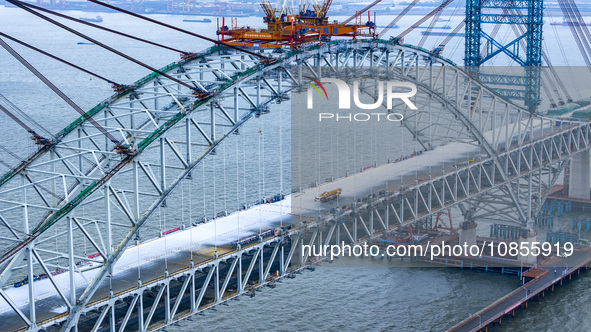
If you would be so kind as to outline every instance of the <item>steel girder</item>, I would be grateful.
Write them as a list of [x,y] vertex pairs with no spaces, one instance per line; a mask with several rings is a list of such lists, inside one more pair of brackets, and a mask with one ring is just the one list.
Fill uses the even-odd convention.
[[[307,220],[293,233],[302,233],[302,244],[315,245],[320,248],[329,244],[356,243],[381,236],[402,226],[413,224],[436,214],[466,203],[476,208],[474,219],[485,219],[512,225],[519,216],[510,208],[513,202],[508,196],[509,190],[513,191],[528,214],[534,216],[541,212],[542,205],[571,156],[591,148],[591,125],[585,124],[549,134],[543,138],[522,145],[514,144],[510,151],[502,153],[507,163],[504,167],[509,175],[507,181],[500,178],[499,171],[493,158],[485,158],[441,175],[420,179],[396,192],[383,195],[365,203],[358,203],[351,209],[342,210],[317,218],[310,219],[310,206],[292,210],[292,217]],[[307,254],[300,257],[300,265],[310,264]],[[305,193],[294,193],[294,199]]]
[[[129,297],[128,293],[95,299],[93,309],[89,307],[90,301],[121,255],[136,239],[141,228],[179,184],[191,175],[191,170],[213,152],[221,142],[252,116],[263,112],[265,104],[283,94],[281,74],[275,86],[265,78],[266,73],[292,63],[320,66],[314,73],[320,77],[324,71],[336,74],[351,67],[383,68],[392,79],[398,78],[414,82],[422,93],[423,103],[438,106],[416,112],[405,111],[404,125],[424,147],[430,142],[465,142],[482,147],[485,154],[468,166],[444,170],[443,174],[420,180],[388,197],[382,197],[370,206],[389,206],[380,222],[388,229],[390,217],[402,225],[462,202],[478,207],[481,217],[487,214],[486,202],[505,207],[501,216],[524,223],[541,205],[550,185],[556,180],[557,173],[571,155],[589,148],[589,125],[565,121],[557,128],[552,120],[533,115],[483,86],[451,62],[409,45],[397,45],[379,42],[333,43],[287,54],[281,62],[272,66],[260,66],[255,60],[240,54],[208,54],[204,59],[171,66],[167,72],[186,82],[216,93],[211,98],[195,104],[189,91],[161,77],[151,76],[139,81],[139,86],[123,98],[114,98],[101,105],[92,117],[114,135],[133,146],[139,153],[129,158],[121,158],[106,139],[82,120],[50,152],[37,157],[0,188],[0,219],[4,226],[1,240],[3,248],[13,248],[15,243],[22,243],[31,230],[51,229],[55,234],[43,233],[11,255],[4,265],[0,279],[5,284],[13,272],[32,277],[35,271],[63,268],[73,279],[85,268],[76,266],[76,262],[90,262],[98,272],[81,294],[76,292],[76,286],[72,281],[66,291],[52,283],[64,302],[68,316],[61,314],[44,321],[36,318],[34,306],[25,315],[15,303],[12,309],[33,330],[65,319],[64,329],[76,329],[79,317],[99,306],[107,308],[100,315],[112,315],[116,299]],[[74,231],[95,249],[99,256],[86,257],[77,246]],[[141,295],[133,295],[128,307],[141,306]],[[534,188],[542,199],[534,206],[530,206]],[[34,301],[34,282],[27,284],[30,301]],[[302,81],[286,71],[285,79]],[[340,219],[338,215],[327,217],[326,223]],[[368,234],[375,233],[373,226],[365,225]],[[268,86],[269,94],[260,92],[263,85]],[[160,296],[170,299],[167,291],[163,290]],[[511,200],[504,199],[508,192]],[[113,232],[114,227],[123,231]]]
[[[571,121],[561,122],[556,126],[555,120],[534,115],[523,108],[515,105],[499,94],[471,78],[469,74],[449,61],[430,55],[424,50],[405,45],[394,46],[381,43],[359,42],[345,47],[330,45],[309,58],[311,63],[308,68],[317,63],[327,63],[329,70],[311,72],[316,76],[347,75],[350,67],[363,68],[369,73],[365,76],[375,76],[414,82],[422,93],[417,93],[413,100],[418,105],[437,105],[437,107],[419,107],[419,111],[403,110],[405,119],[402,123],[424,147],[437,142],[442,145],[451,142],[463,142],[478,146],[485,155],[477,157],[494,163],[494,170],[491,174],[481,173],[473,178],[482,183],[480,177],[493,175],[494,184],[491,192],[468,202],[475,206],[483,206],[487,203],[494,203],[497,218],[524,225],[533,219],[532,211],[538,211],[543,201],[532,207],[523,197],[523,189],[519,178],[526,177],[518,171],[525,156],[511,152],[544,138],[573,128],[577,132],[574,137],[580,137],[586,149],[588,124]],[[554,183],[563,165],[551,165],[541,173],[553,175],[546,181],[533,179],[541,190],[546,191],[548,183]],[[356,77],[363,77],[363,71],[359,70]],[[518,165],[516,170],[508,166],[513,164]],[[371,86],[366,91],[376,91]],[[322,59],[312,62],[317,56]],[[562,156],[561,161],[569,158]],[[454,183],[450,188],[456,188]]]
[[[94,331],[106,327],[113,331],[135,330],[143,332],[159,328],[223,303],[247,293],[254,295],[257,289],[266,285],[274,286],[275,281],[286,275],[286,268],[291,265],[296,246],[292,245],[288,247],[284,245],[291,235],[285,233],[285,236],[270,238],[228,254],[193,265],[179,272],[149,283],[143,284],[113,295],[108,300],[91,303],[86,307],[84,319],[88,328]],[[299,242],[300,235],[293,235],[293,241]]]
[[[519,85],[525,85],[525,79],[523,76],[513,75],[499,75],[480,73],[479,76],[479,81],[486,85],[514,85],[512,86]],[[497,91],[499,89],[494,89]]]
[[[538,0],[518,1],[492,1],[466,0],[466,9],[465,66],[474,67],[469,69],[473,74],[477,74],[479,66],[499,54],[504,53],[516,62],[525,67],[525,91],[523,99],[530,112],[535,112],[540,102],[540,86],[542,55],[543,1]],[[482,30],[482,24],[499,24],[526,25],[526,31],[508,44],[502,45]],[[481,37],[485,38],[489,44],[484,56],[480,56]],[[520,43],[521,39],[526,39],[526,49],[525,60],[519,52]],[[508,9],[520,10],[527,9],[527,15],[509,13]],[[482,13],[483,9],[493,10],[489,13]],[[503,9],[501,14],[493,11]]]
[[[50,270],[63,269],[69,274],[70,283],[66,291],[51,280],[56,292],[68,294],[62,297],[72,326],[105,277],[111,274],[113,266],[125,249],[139,239],[139,230],[157,209],[166,203],[166,199],[183,180],[191,176],[191,170],[212,153],[221,142],[239,129],[251,117],[260,115],[268,103],[283,94],[281,78],[271,83],[263,76],[282,69],[279,64],[264,67],[256,59],[240,54],[228,54],[214,50],[195,60],[172,64],[162,69],[170,75],[211,94],[202,100],[195,99],[190,90],[168,79],[152,74],[137,82],[133,91],[110,98],[93,109],[92,117],[114,136],[135,150],[131,156],[121,156],[115,151],[112,143],[82,118],[67,128],[63,137],[48,153],[36,154],[25,167],[21,168],[0,187],[0,218],[5,226],[1,238],[4,262],[0,282],[3,286],[14,272],[33,280],[35,275],[45,272],[51,278]],[[80,294],[75,281],[82,270],[98,269],[95,280],[87,280],[89,286]],[[26,322],[31,330],[44,320],[36,317],[35,306],[30,306]],[[88,256],[82,242],[88,243],[97,255]],[[32,299],[35,282],[27,284]],[[79,267],[87,264],[96,264],[90,268]]]
[[[480,218],[495,219],[513,224],[520,217],[512,206],[516,203],[507,195],[512,191],[518,199],[517,203],[523,207],[529,215],[534,216],[540,212],[543,202],[570,157],[575,154],[591,148],[591,125],[573,127],[567,130],[550,134],[539,140],[518,145],[514,144],[511,150],[500,154],[505,163],[501,168],[509,175],[507,179],[501,178],[499,169],[493,158],[487,157],[461,167],[447,167],[444,174],[437,176],[430,175],[426,178],[416,180],[415,184],[405,186],[399,191],[358,206],[358,210],[366,210],[372,207],[389,206],[389,213],[396,226],[410,224],[420,219],[463,203],[468,203],[477,208],[476,219]],[[356,211],[346,210],[320,218],[325,221],[338,220],[343,217],[356,216]],[[368,226],[368,235],[372,235],[376,230]],[[383,230],[392,229],[384,226]],[[352,241],[358,241],[355,236]],[[384,225],[389,225],[384,221]]]

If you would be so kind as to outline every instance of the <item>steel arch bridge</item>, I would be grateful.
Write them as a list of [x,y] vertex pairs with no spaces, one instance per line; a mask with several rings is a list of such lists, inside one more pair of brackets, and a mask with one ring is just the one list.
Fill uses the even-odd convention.
[[[0,288],[5,310],[0,315],[8,328],[28,330],[126,329],[153,330],[247,292],[249,284],[266,285],[273,269],[281,277],[306,265],[307,257],[300,255],[299,264],[295,259],[297,243],[338,243],[342,235],[354,242],[457,206],[464,210],[473,208],[472,218],[496,218],[526,226],[538,212],[569,158],[590,148],[590,123],[554,120],[530,113],[476,81],[454,63],[419,47],[376,41],[336,42],[284,53],[275,64],[263,64],[250,56],[214,46],[198,58],[171,63],[160,71],[212,94],[196,101],[189,89],[155,73],[135,82],[134,88],[109,98],[86,113],[118,139],[133,146],[134,154],[121,157],[110,142],[82,116],[57,134],[54,144],[43,148],[0,179],[0,210],[2,257],[0,285],[5,286],[23,276],[47,275],[46,280],[28,283],[19,288]],[[420,92],[415,99],[418,111],[405,110],[402,124],[424,148],[435,142],[472,144],[483,152],[474,162],[460,168],[444,163],[437,174],[425,174],[420,180],[357,207],[336,212],[269,237],[261,237],[259,242],[199,260],[185,260],[183,266],[151,276],[128,275],[117,265],[129,250],[139,251],[147,242],[137,241],[139,231],[172,196],[183,181],[190,181],[191,172],[249,119],[273,111],[269,103],[286,99],[293,89],[301,86],[304,73],[318,77],[336,77],[354,69],[377,70],[390,79],[413,82]],[[86,257],[76,238],[83,238],[98,254]],[[57,299],[63,306],[56,312],[42,306],[44,299]],[[310,199],[311,188],[302,188],[291,196],[301,201]],[[308,217],[297,211],[297,204],[292,204],[294,216]],[[42,281],[47,287],[42,294],[37,287]],[[54,268],[62,269],[63,273],[51,275]]]

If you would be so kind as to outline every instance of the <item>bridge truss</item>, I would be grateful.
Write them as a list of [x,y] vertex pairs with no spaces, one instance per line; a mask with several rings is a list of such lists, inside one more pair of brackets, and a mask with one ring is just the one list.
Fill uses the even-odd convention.
[[[498,89],[498,93],[503,93],[510,98],[523,100],[531,113],[535,112],[540,103],[540,85],[542,56],[543,0],[506,1],[488,0],[483,1],[477,0],[466,0],[466,9],[465,64],[474,75],[482,76],[482,80],[486,80],[490,83],[498,82],[504,80],[504,84],[509,83],[505,76],[498,74],[488,78],[486,74],[478,75],[479,67],[500,54],[504,54],[517,63],[525,68],[525,75],[511,78],[513,84],[518,87],[524,86],[525,90],[513,89]],[[484,24],[504,24],[525,26],[525,31],[510,42],[504,45],[483,30]],[[525,42],[525,60],[520,54],[520,44]],[[481,55],[481,44],[483,38],[487,44],[485,53]],[[483,10],[489,10],[483,14]],[[515,81],[520,81],[516,85]]]
[[[417,179],[417,184],[403,188],[404,192],[408,191],[411,200],[404,199],[413,217],[418,217],[422,211],[431,215],[433,203],[437,202],[442,208],[450,202],[457,203],[457,198],[473,190],[477,193],[477,199],[469,204],[475,206],[489,205],[490,209],[484,208],[476,216],[482,218],[492,217],[525,225],[538,213],[543,202],[539,200],[532,205],[532,196],[542,197],[553,185],[564,166],[565,157],[589,148],[588,124],[571,121],[558,121],[531,114],[477,81],[471,79],[463,70],[446,60],[427,54],[422,50],[406,45],[397,47],[393,50],[370,43],[349,45],[342,51],[336,46],[326,54],[319,54],[307,66],[313,74],[313,64],[326,63],[329,70],[323,69],[322,73],[329,76],[351,66],[368,70],[367,76],[409,81],[417,85],[419,91],[414,102],[421,106],[418,111],[406,110],[402,124],[425,150],[435,142],[463,142],[479,147],[483,153],[473,164],[453,171],[442,167],[441,175],[429,174],[429,178]],[[438,186],[439,193],[435,198],[433,182],[435,178],[442,181]],[[464,178],[450,181],[444,180],[452,174]],[[377,70],[388,63],[388,69],[384,71]],[[490,192],[482,187],[489,185],[493,188]],[[368,87],[367,91],[375,91],[375,87]]]
[[[124,330],[135,316],[135,328],[144,331],[165,325],[247,292],[249,284],[265,285],[273,270],[281,277],[307,264],[307,257],[295,258],[298,243],[337,243],[343,237],[355,242],[364,236],[372,237],[403,224],[408,224],[454,206],[475,210],[474,218],[500,219],[526,226],[540,210],[543,201],[570,157],[590,147],[590,124],[546,119],[515,105],[478,82],[452,62],[416,47],[379,41],[329,43],[283,54],[278,63],[263,65],[248,55],[212,48],[200,58],[171,64],[161,70],[176,78],[211,93],[207,98],[196,102],[188,88],[154,74],[139,80],[134,89],[114,96],[89,111],[89,115],[117,138],[131,145],[136,153],[123,157],[116,153],[112,143],[82,118],[65,128],[58,143],[2,178],[0,189],[0,220],[4,226],[0,240],[3,251],[0,284],[4,286],[24,275],[31,280],[39,273],[46,273],[64,306],[61,313],[37,312],[35,282],[26,283],[27,300],[15,303],[4,290],[0,293],[16,317],[22,319],[22,329],[33,330],[51,327],[69,330],[86,327]],[[431,106],[404,112],[403,125],[425,149],[433,142],[463,142],[479,147],[483,153],[472,163],[460,168],[442,164],[441,170],[403,186],[397,191],[346,211],[339,211],[270,238],[261,239],[257,244],[220,254],[216,252],[206,259],[185,261],[184,265],[166,270],[152,279],[123,274],[118,265],[126,250],[140,250],[146,235],[140,232],[149,221],[155,219],[158,209],[174,200],[180,184],[191,179],[191,171],[210,156],[226,138],[239,133],[239,128],[251,118],[274,110],[268,106],[271,101],[282,100],[292,87],[301,87],[303,74],[310,73],[318,78],[339,76],[352,70],[375,70],[388,79],[410,81],[418,87],[417,104]],[[68,285],[60,285],[49,273],[55,268],[64,269],[69,276]],[[89,243],[98,255],[86,256],[77,239]],[[132,280],[115,290],[112,286],[116,277]],[[81,281],[82,271],[95,270],[93,279]],[[228,290],[229,280],[237,280],[235,289]],[[204,295],[213,292],[212,300],[204,303]],[[176,220],[177,226],[184,227],[185,220]]]

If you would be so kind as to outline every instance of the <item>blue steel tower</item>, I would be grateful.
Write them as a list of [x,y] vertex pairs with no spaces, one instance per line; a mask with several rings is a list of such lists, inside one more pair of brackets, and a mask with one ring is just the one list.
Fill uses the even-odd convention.
[[[503,85],[525,86],[524,90],[508,89],[496,89],[501,93],[510,98],[523,100],[530,111],[534,113],[540,101],[540,71],[542,63],[542,37],[543,15],[543,0],[466,0],[466,15],[465,56],[464,63],[468,70],[480,79],[484,83]],[[507,75],[501,76],[479,75],[479,66],[501,53],[505,54],[525,68],[525,76],[511,76]],[[481,29],[484,24],[504,24],[525,26],[525,31],[519,36],[505,46]],[[486,51],[481,55],[482,38],[486,40],[488,45]],[[520,46],[524,40],[526,45],[525,60],[520,50]]]

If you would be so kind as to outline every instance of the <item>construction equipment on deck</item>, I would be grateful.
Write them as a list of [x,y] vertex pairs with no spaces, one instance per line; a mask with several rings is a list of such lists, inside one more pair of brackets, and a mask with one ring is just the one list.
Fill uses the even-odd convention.
[[325,202],[333,200],[339,198],[341,194],[342,189],[341,188],[337,188],[337,189],[330,191],[323,192],[320,196],[319,200],[322,202]]
[[300,5],[298,9],[285,7],[286,2],[281,6],[272,6],[268,0],[261,0],[260,4],[265,14],[263,20],[267,25],[267,29],[256,29],[249,27],[238,27],[236,19],[232,19],[230,28],[225,23],[225,18],[222,18],[222,25],[216,30],[219,37],[224,44],[238,46],[278,48],[296,48],[303,44],[315,42],[329,41],[333,37],[347,37],[355,39],[359,37],[375,37],[376,24],[371,19],[371,14],[368,10],[368,19],[366,23],[361,23],[361,15],[356,16],[356,24],[345,24],[335,21],[329,22],[327,13],[333,0],[325,0],[320,4],[308,4]]

